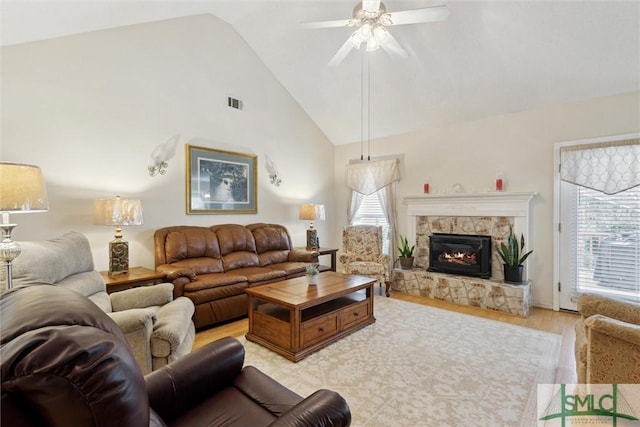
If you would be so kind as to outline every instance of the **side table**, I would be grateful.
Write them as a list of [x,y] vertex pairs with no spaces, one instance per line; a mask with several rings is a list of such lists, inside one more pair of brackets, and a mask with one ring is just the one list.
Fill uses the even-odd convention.
[[[319,256],[330,255],[331,259],[331,263],[330,266],[320,266],[320,271],[325,271],[330,270],[335,272],[337,267],[337,254],[338,248],[326,248],[322,247],[316,250],[319,254]],[[295,249],[301,249],[306,250],[306,247],[299,247]]]
[[166,277],[164,273],[142,267],[131,267],[127,274],[111,277],[108,275],[108,271],[104,271],[100,272],[104,279],[105,280],[107,292],[111,293],[128,289],[141,286],[149,286],[164,282]]

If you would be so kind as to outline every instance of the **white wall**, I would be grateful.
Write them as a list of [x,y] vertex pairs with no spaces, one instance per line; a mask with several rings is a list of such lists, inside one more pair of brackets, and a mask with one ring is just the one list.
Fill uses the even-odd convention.
[[[18,225],[14,233],[15,240],[36,240],[56,236],[71,230],[83,231],[90,239],[97,270],[108,269],[108,242],[113,239],[114,228],[92,225],[93,199],[120,196],[142,199],[145,225],[124,228],[124,236],[130,243],[130,264],[153,267],[153,231],[160,227],[179,224],[207,225],[230,223],[276,222],[289,227],[296,245],[305,245],[307,222],[298,220],[298,205],[306,201],[326,204],[327,220],[316,223],[323,245],[335,245],[327,231],[335,228],[333,186],[334,147],[278,82],[231,26],[210,15],[191,17],[101,31],[2,48],[2,160],[36,164],[42,168],[49,192],[50,209],[48,213],[11,216]],[[185,215],[185,143],[258,155],[258,215]],[[181,136],[175,157],[169,161],[168,174],[151,178],[147,171],[153,149],[176,135]],[[270,185],[264,156],[269,157],[278,167],[283,181],[280,187]],[[228,94],[243,100],[245,110],[239,111],[226,107]]]
[[[461,184],[467,192],[482,192],[492,189],[496,172],[504,171],[506,191],[534,191],[540,193],[532,201],[531,244],[534,251],[529,262],[529,276],[533,281],[533,305],[551,307],[553,294],[552,276],[553,258],[553,149],[556,142],[636,132],[640,131],[640,91],[626,94],[498,116],[476,121],[445,126],[423,132],[372,141],[371,146],[372,157],[404,153],[403,175],[399,185],[399,200],[398,208],[400,233],[406,236],[406,206],[402,204],[402,197],[421,194],[424,179],[430,176],[431,192],[452,192],[452,185]],[[349,159],[360,158],[360,143],[336,147],[335,154],[336,190],[337,226],[334,239],[340,239],[340,228],[346,224],[346,204],[349,194],[344,182],[344,168]]]

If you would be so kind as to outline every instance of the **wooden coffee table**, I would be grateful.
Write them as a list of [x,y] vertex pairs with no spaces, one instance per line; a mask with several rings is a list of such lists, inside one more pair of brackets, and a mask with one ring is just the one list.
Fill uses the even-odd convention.
[[328,271],[320,274],[317,286],[309,286],[306,276],[295,278],[247,289],[249,300],[249,327],[246,338],[278,353],[295,362],[357,330],[375,322],[373,292],[374,279],[368,277],[349,275]]

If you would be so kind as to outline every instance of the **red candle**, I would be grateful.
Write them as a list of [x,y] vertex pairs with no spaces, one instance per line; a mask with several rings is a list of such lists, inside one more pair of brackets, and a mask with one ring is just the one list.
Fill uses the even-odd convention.
[[424,194],[428,194],[429,192],[429,183],[424,183],[423,188],[423,190]]
[[496,178],[495,185],[496,183],[496,191],[502,191],[503,189],[503,179],[501,178]]

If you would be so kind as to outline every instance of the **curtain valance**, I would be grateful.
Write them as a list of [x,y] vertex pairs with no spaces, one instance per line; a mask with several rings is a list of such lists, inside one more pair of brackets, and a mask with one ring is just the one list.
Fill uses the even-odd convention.
[[603,192],[607,194],[615,194],[636,186],[640,184],[640,139],[630,139],[618,141],[560,147],[560,177],[564,181]]
[[370,195],[383,188],[400,179],[399,159],[392,159],[390,160],[383,160],[360,163],[348,164],[346,167],[346,185],[355,191],[364,195]]

